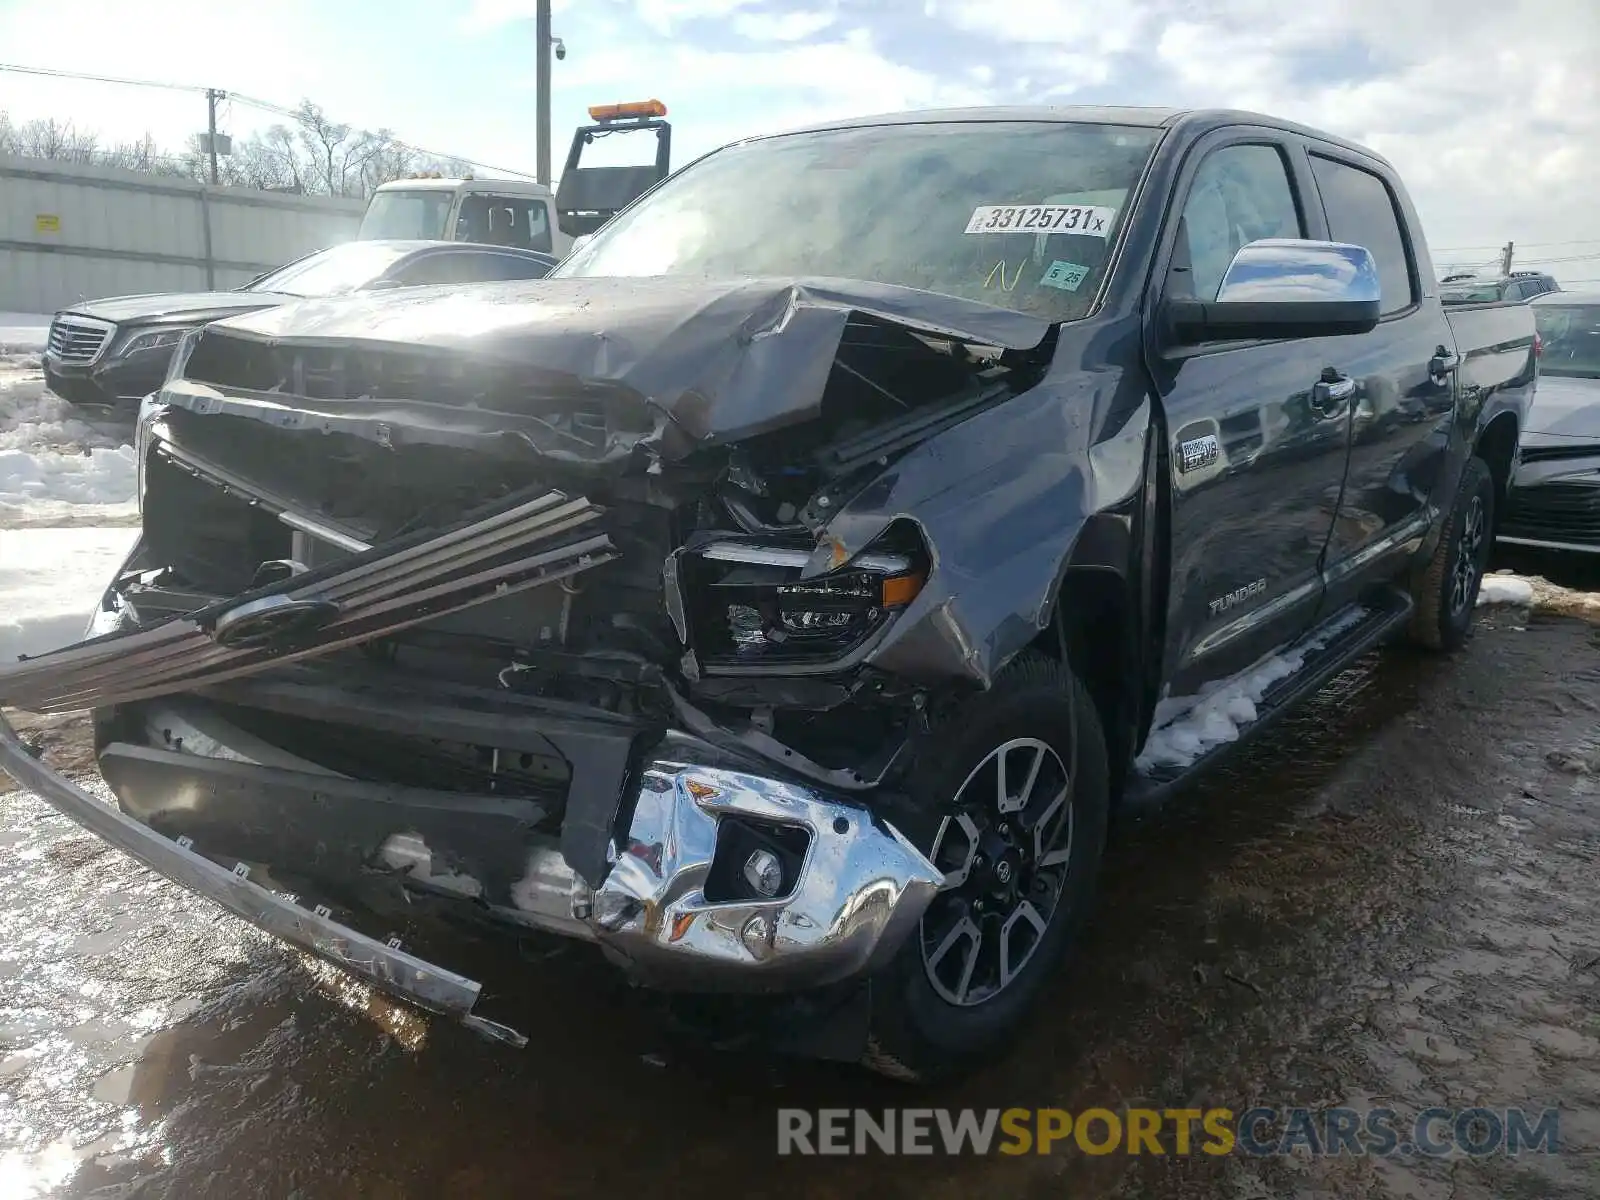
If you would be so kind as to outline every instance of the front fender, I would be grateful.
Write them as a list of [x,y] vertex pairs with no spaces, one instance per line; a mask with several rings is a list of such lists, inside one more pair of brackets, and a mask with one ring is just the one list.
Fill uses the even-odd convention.
[[919,527],[933,561],[927,585],[866,661],[883,670],[923,684],[961,678],[987,688],[996,673],[1048,626],[1055,597],[1080,538],[1097,514],[1127,502],[1142,486],[1151,408],[1146,398],[1113,429],[1099,429],[1103,413],[1119,411],[1107,389],[1096,391],[1088,376],[1044,384],[936,436],[907,454],[848,502],[828,524],[827,537],[852,555],[865,547],[898,520]]

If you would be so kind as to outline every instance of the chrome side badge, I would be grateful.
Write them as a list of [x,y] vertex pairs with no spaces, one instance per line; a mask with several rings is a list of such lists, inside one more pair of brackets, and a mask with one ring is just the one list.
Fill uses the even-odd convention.
[[1220,443],[1216,434],[1206,434],[1199,437],[1180,442],[1178,446],[1178,464],[1180,472],[1187,473],[1203,469],[1217,463],[1220,457]]
[[1259,579],[1210,601],[1209,606],[1211,615],[1216,616],[1247,600],[1264,593],[1267,586],[1267,579]]

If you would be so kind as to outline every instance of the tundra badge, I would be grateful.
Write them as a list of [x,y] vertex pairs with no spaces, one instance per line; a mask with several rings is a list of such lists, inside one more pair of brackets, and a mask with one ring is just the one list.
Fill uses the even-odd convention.
[[1214,434],[1206,434],[1199,437],[1179,442],[1179,470],[1186,473],[1208,467],[1216,463],[1220,456],[1220,447],[1218,437]]
[[1265,591],[1268,580],[1262,578],[1227,593],[1209,602],[1210,614],[1215,616],[1230,609],[1240,603]]

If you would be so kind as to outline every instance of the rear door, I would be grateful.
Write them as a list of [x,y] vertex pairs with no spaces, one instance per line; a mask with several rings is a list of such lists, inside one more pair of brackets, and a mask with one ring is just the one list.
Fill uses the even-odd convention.
[[[1318,408],[1314,390],[1328,357],[1325,339],[1162,346],[1160,318],[1149,321],[1148,359],[1166,414],[1172,503],[1171,578],[1165,669],[1174,696],[1194,695],[1204,684],[1232,675],[1299,636],[1314,619],[1322,594],[1322,555],[1337,509],[1346,464],[1350,419],[1349,404]],[[1159,296],[1213,299],[1235,252],[1248,242],[1271,237],[1306,238],[1319,225],[1308,183],[1292,166],[1293,139],[1280,131],[1237,128],[1209,135],[1192,150],[1177,190],[1178,220],[1166,233],[1156,268]]]
[[1455,398],[1454,339],[1432,287],[1421,286],[1433,271],[1408,233],[1418,226],[1403,197],[1390,186],[1382,167],[1357,153],[1309,141],[1303,149],[1330,239],[1365,246],[1375,258],[1380,280],[1383,312],[1378,327],[1369,333],[1325,340],[1325,355],[1339,376],[1353,385],[1350,464],[1336,523],[1328,544],[1325,612],[1345,605],[1374,585],[1389,582],[1428,531],[1437,482],[1445,465]]

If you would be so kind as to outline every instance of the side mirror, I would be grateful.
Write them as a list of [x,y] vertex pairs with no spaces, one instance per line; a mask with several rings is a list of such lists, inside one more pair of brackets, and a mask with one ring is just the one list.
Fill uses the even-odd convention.
[[1350,244],[1292,239],[1264,239],[1248,243],[1237,252],[1224,277],[1215,300],[1176,299],[1167,304],[1167,316],[1174,334],[1182,344],[1227,340],[1289,339],[1366,333],[1377,325],[1381,306],[1381,288],[1375,260],[1366,248]]

